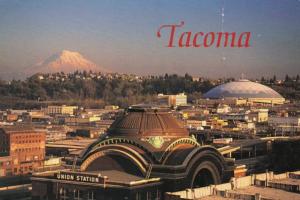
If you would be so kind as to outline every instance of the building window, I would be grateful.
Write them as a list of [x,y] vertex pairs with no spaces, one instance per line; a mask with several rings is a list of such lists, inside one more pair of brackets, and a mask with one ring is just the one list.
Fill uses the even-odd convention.
[[83,192],[79,190],[75,189],[74,190],[74,200],[83,200]]
[[152,197],[151,193],[152,192],[147,192],[147,200],[151,200],[151,195]]
[[161,191],[157,189],[156,196],[155,200],[161,200]]
[[60,188],[60,192],[59,190],[60,194],[60,198],[58,199],[63,200],[68,200],[69,199],[67,191],[68,190],[64,188]]
[[136,194],[136,200],[141,200],[142,198],[141,199],[141,194],[142,193],[138,192]]
[[95,195],[93,191],[88,191],[88,200],[96,200]]

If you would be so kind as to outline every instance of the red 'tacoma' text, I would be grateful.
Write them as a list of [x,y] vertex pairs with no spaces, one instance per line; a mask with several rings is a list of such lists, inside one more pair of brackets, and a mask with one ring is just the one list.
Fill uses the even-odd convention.
[[[225,47],[229,47],[246,48],[250,47],[251,32],[244,32],[240,33],[232,32],[207,32],[209,33],[200,32],[192,33],[191,31],[179,32],[184,26],[183,20],[179,25],[173,24],[160,26],[157,32],[157,37],[160,38],[162,30],[169,31],[167,47],[177,47],[176,45],[181,48],[186,47],[192,47],[196,48],[205,47],[205,48],[210,47],[218,47],[216,48]],[[175,36],[179,36],[178,38]]]

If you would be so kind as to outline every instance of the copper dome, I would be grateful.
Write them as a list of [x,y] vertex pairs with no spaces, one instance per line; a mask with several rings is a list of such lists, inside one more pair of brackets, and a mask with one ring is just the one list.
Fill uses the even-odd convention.
[[184,128],[183,124],[174,117],[171,113],[166,110],[152,108],[138,107],[130,107],[122,116],[115,120],[115,121],[108,130],[108,134],[111,136],[118,136],[123,135],[143,137],[152,136],[173,136],[177,137],[188,136],[188,131]]

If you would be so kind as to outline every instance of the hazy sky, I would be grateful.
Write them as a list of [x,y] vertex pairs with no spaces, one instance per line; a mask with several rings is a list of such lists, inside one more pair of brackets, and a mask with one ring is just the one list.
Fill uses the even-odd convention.
[[[217,77],[239,77],[243,72],[247,77],[268,76],[300,73],[300,0],[164,0],[76,0],[0,0],[0,78],[17,77],[25,69],[64,49],[77,51],[96,64],[114,71],[140,74],[189,73],[196,76]],[[218,48],[166,48],[167,38],[156,38],[157,29],[163,24],[179,24],[180,21],[184,21],[185,25],[182,31],[205,32],[217,32],[221,30],[221,20],[220,13],[224,1],[225,1],[225,14],[224,31],[233,32],[251,31],[251,48]],[[222,54],[227,58],[222,62]]]

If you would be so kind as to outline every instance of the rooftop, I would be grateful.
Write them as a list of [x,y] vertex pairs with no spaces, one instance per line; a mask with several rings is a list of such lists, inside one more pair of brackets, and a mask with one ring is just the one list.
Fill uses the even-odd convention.
[[[33,178],[34,179],[45,179],[49,178],[53,180],[55,179],[59,182],[69,182],[66,180],[58,180],[55,176],[56,173],[65,172],[70,172],[75,174],[82,175],[92,174],[99,175],[102,177],[106,177],[107,179],[105,182],[106,187],[118,187],[137,186],[147,184],[161,184],[160,178],[150,178],[146,179],[145,177],[142,177],[134,175],[128,173],[115,170],[90,171],[89,172],[71,171],[67,169],[66,170],[60,171],[49,171],[37,173],[34,173]],[[98,186],[102,185],[104,183],[96,183]],[[90,183],[91,184],[96,184],[94,183]],[[89,184],[89,183],[85,183],[85,184]],[[83,184],[82,181],[81,184]]]
[[0,126],[0,131],[5,131],[3,132],[7,134],[16,133],[20,133],[35,132],[35,131],[34,127],[27,125],[16,125],[18,126],[12,125],[8,125],[10,126]]
[[235,193],[250,194],[254,194],[258,193],[261,194],[262,197],[268,199],[300,199],[300,194],[290,192],[279,189],[265,187],[249,186],[243,189],[233,190],[237,192]]
[[245,79],[241,79],[241,80],[231,82],[220,85],[210,90],[206,93],[204,95],[205,98],[217,99],[222,98],[278,98],[283,99],[283,97],[278,93],[274,90],[266,86],[259,83],[253,82],[250,81]]
[[191,199],[208,199],[212,200],[231,199],[257,199],[256,195],[260,197],[259,199],[300,199],[299,189],[300,183],[300,171],[296,172],[288,172],[280,174],[274,174],[273,172],[269,172],[260,174],[255,174],[245,177],[233,178],[231,182],[218,185],[211,185],[206,187],[196,188],[192,190],[190,189],[174,192],[167,192],[166,195],[170,197],[178,197],[175,199],[180,199],[184,200]]
[[177,120],[168,110],[162,109],[157,108],[149,106],[136,106],[134,107],[130,107],[125,114],[117,119],[111,126],[108,131],[109,135],[113,136],[117,135],[146,136],[188,136],[188,131],[184,127],[183,123]]

